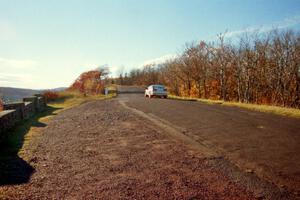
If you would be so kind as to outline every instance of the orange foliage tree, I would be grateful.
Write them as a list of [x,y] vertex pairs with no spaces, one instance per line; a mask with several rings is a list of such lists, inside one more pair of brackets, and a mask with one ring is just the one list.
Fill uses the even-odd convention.
[[82,73],[69,88],[69,90],[78,91],[85,94],[101,94],[104,88],[104,80],[102,80],[103,77],[107,77],[106,76],[108,73],[107,69],[96,69],[98,70],[93,70],[86,72]]

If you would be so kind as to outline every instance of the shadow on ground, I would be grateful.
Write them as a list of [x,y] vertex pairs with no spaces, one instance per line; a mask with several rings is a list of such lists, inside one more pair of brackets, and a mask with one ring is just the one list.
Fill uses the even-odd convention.
[[0,143],[0,186],[9,185],[22,184],[28,182],[32,174],[36,170],[31,165],[21,158],[18,155],[19,150],[23,147],[24,141],[25,136],[29,131],[31,127],[46,127],[47,125],[43,123],[39,122],[39,119],[46,116],[57,115],[53,112],[60,108],[47,107],[45,111],[37,114],[31,118],[27,120],[20,122],[13,130],[9,131],[5,134],[5,137],[1,138]]

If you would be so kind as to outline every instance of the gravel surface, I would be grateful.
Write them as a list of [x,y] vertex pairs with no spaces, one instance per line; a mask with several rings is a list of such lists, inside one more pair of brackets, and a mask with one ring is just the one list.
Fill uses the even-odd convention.
[[5,199],[244,199],[262,199],[265,197],[255,194],[227,174],[227,172],[214,164],[217,158],[206,157],[201,153],[185,144],[181,141],[167,136],[163,131],[151,122],[135,114],[121,105],[116,98],[111,100],[93,101],[60,113],[49,121],[38,137],[34,138],[26,151],[27,164],[32,167],[34,171],[27,183],[4,185],[0,186],[0,198]]

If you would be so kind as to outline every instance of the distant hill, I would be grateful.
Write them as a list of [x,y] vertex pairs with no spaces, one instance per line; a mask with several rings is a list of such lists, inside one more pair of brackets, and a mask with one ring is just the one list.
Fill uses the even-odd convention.
[[51,91],[58,92],[63,91],[67,89],[67,87],[57,87],[59,88],[48,89]]
[[34,94],[42,92],[38,90],[25,89],[17,88],[4,87],[0,87],[0,98],[5,102],[17,101],[22,99],[24,97],[28,96],[32,96]]
[[[20,88],[4,87],[0,87],[0,98],[5,102],[9,102],[23,100],[21,99],[27,96],[31,96],[38,93],[41,93],[46,90],[40,90],[24,89]],[[66,89],[67,88],[61,87],[60,88],[48,89],[51,91],[62,91]]]

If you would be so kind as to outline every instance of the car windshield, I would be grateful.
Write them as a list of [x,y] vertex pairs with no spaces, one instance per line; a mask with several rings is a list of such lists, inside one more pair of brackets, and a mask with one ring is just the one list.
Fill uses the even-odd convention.
[[165,87],[161,85],[154,85],[153,88],[156,89],[163,90]]

